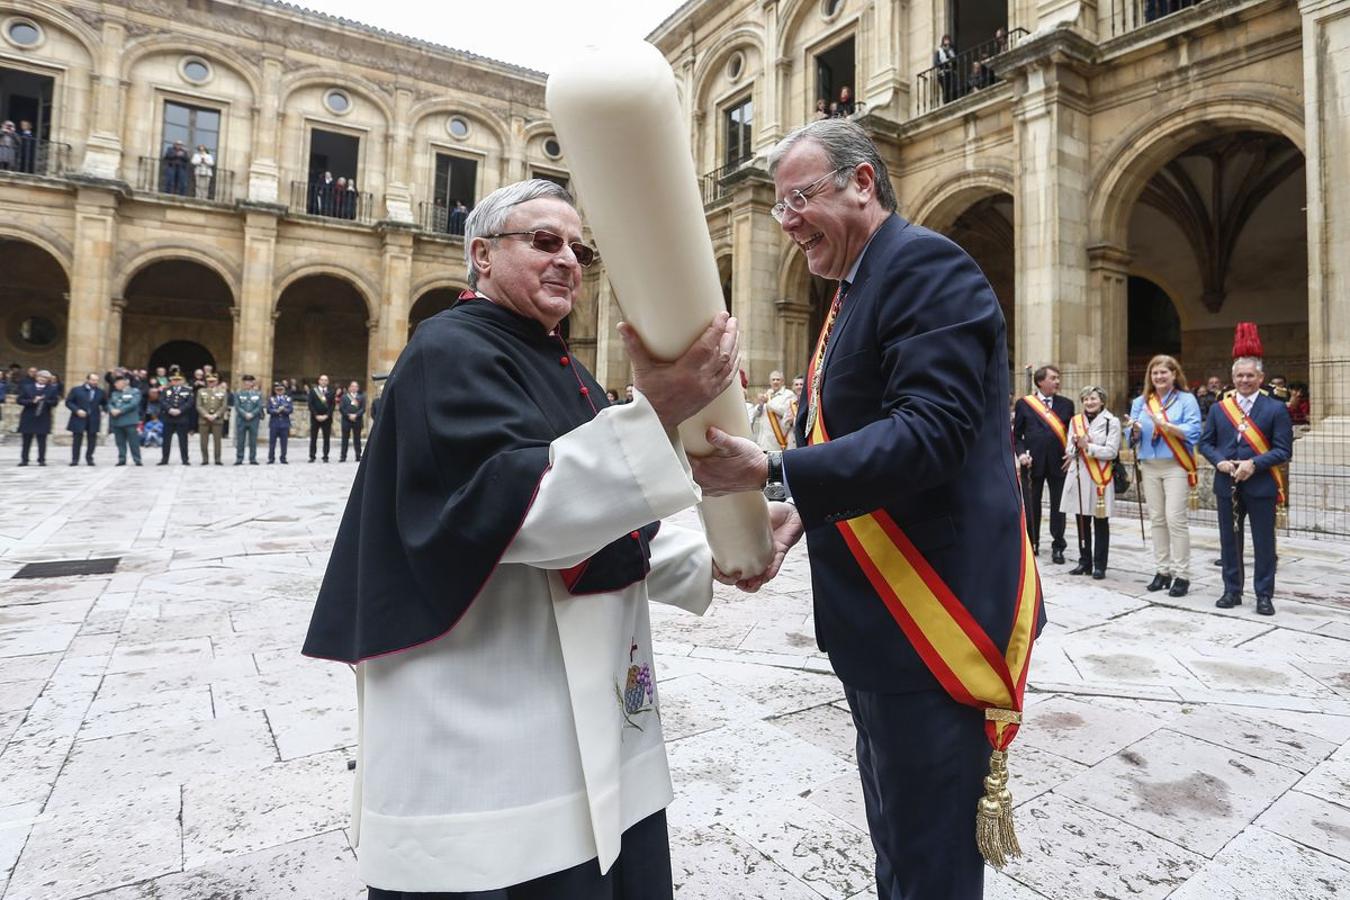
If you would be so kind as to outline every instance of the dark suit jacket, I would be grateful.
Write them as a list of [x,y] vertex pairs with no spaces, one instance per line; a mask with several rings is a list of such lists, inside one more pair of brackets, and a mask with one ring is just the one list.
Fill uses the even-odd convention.
[[[1286,404],[1263,393],[1258,393],[1249,417],[1270,442],[1270,451],[1259,455],[1238,432],[1224,412],[1215,404],[1206,420],[1197,450],[1216,467],[1223,460],[1253,460],[1257,472],[1240,486],[1242,496],[1249,499],[1275,499],[1277,492],[1275,480],[1270,470],[1290,460],[1292,452],[1292,425]],[[1216,471],[1214,479],[1214,493],[1219,496],[1230,496],[1233,483],[1231,477]]]
[[[106,394],[102,388],[95,387],[92,393],[86,384],[81,384],[70,391],[65,400],[65,406],[72,412],[66,429],[71,432],[85,432],[98,433],[101,422],[101,412],[106,405]],[[83,419],[77,415],[77,411],[83,411],[88,414]]]
[[[829,443],[784,451],[784,472],[805,526],[811,563],[817,640],[845,684],[865,690],[901,692],[939,687],[851,554],[834,522],[884,507],[999,648],[1006,647],[1014,614],[1024,536],[1021,493],[1008,435],[1006,326],[999,304],[979,267],[959,246],[942,236],[893,215],[875,234],[845,300],[827,350],[822,391]],[[798,434],[803,435],[809,407],[799,409]]]
[[21,434],[50,434],[52,425],[52,410],[60,401],[60,387],[53,382],[41,387],[34,381],[26,380],[21,383],[17,401],[23,408],[20,415],[19,430]]
[[332,385],[323,390],[316,385],[310,387],[307,396],[308,410],[311,424],[315,423],[315,415],[327,415],[329,424],[333,421],[336,390]]
[[[1032,458],[1031,475],[1036,478],[1053,477],[1063,477],[1062,466],[1065,446],[1036,410],[1030,408],[1028,399],[1024,396],[1017,400],[1014,408],[1013,431],[1014,446],[1018,454],[1029,452]],[[1057,394],[1052,400],[1053,413],[1064,423],[1066,434],[1075,410],[1074,402]]]

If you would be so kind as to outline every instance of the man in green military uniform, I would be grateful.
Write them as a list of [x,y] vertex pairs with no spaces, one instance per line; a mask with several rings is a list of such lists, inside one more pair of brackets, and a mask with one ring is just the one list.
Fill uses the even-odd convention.
[[214,463],[222,466],[221,453],[225,421],[228,414],[229,393],[227,388],[219,383],[219,376],[213,371],[205,376],[205,386],[197,390],[196,401],[199,417],[199,429],[202,465],[209,464],[208,441],[214,444]]
[[129,385],[128,375],[124,372],[120,372],[113,378],[113,388],[107,400],[107,406],[110,418],[110,428],[115,440],[118,453],[117,467],[126,465],[128,448],[135,466],[142,466],[138,428],[140,421],[141,391]]
[[256,380],[253,375],[245,374],[242,380],[243,386],[235,395],[234,407],[235,411],[235,425],[236,465],[243,465],[246,446],[250,465],[257,465],[257,449],[259,425],[262,417],[263,399],[261,392],[256,389]]

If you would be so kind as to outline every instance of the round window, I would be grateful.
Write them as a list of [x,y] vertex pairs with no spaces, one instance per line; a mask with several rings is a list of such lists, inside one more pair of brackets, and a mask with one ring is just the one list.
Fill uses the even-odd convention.
[[334,114],[341,115],[348,113],[352,107],[352,102],[349,96],[343,91],[334,89],[327,92],[324,98],[324,103],[328,110]]
[[206,83],[211,77],[211,68],[204,60],[193,58],[187,58],[181,66],[181,72],[185,79],[196,84]]
[[736,52],[729,60],[727,64],[727,74],[730,79],[734,81],[740,77],[744,70],[745,62],[744,54],[740,52]]
[[18,325],[16,333],[20,344],[34,348],[44,348],[52,346],[59,340],[60,333],[56,324],[49,319],[41,316],[31,316],[22,320]]
[[14,44],[25,47],[37,46],[42,40],[42,33],[35,23],[25,20],[14,20],[8,26],[5,33]]
[[824,18],[831,19],[839,13],[844,4],[844,0],[822,0],[821,12]]
[[545,154],[550,158],[557,159],[562,156],[562,149],[560,144],[556,137],[549,137],[544,142],[543,146]]
[[461,139],[465,138],[469,135],[470,129],[468,122],[464,118],[457,116],[453,116],[448,120],[447,127],[448,131],[453,137]]

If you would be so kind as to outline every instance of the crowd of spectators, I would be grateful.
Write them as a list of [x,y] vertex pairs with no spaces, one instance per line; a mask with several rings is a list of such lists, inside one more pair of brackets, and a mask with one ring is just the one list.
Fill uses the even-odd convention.
[[15,171],[32,174],[36,171],[38,158],[39,140],[33,131],[31,123],[25,120],[19,121],[17,129],[13,121],[7,120],[0,124],[0,171]]
[[817,99],[814,115],[814,119],[819,120],[830,118],[846,118],[851,116],[856,112],[861,112],[862,102],[854,100],[850,86],[846,85],[841,87],[836,98],[828,100],[823,97]]
[[205,144],[199,144],[191,154],[181,140],[176,140],[165,151],[161,159],[160,190],[165,193],[181,196],[192,196],[198,199],[214,199],[215,193],[216,166],[213,154]]
[[330,170],[312,173],[308,189],[307,211],[309,214],[349,220],[356,220],[360,213],[360,194],[357,189],[355,178],[351,176],[339,176],[335,178]]

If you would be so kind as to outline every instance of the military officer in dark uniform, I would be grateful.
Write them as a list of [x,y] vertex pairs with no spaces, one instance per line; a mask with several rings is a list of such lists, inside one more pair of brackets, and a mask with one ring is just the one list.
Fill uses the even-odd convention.
[[70,390],[64,405],[72,412],[66,429],[73,435],[71,466],[79,465],[81,446],[86,445],[85,458],[87,465],[94,466],[94,454],[101,423],[101,414],[106,405],[106,394],[99,385],[100,379],[97,373],[89,373],[84,384]]
[[286,392],[286,387],[281,381],[273,385],[273,395],[268,398],[266,409],[269,419],[269,444],[268,465],[276,462],[277,443],[280,443],[280,464],[287,464],[287,449],[290,430],[290,418],[293,412],[293,402]]
[[366,397],[360,390],[359,382],[351,381],[338,406],[341,417],[341,440],[340,463],[347,460],[349,439],[353,441],[356,463],[361,461],[361,441],[366,404]]
[[138,429],[141,418],[142,391],[130,385],[130,377],[125,371],[114,374],[113,389],[108,398],[107,404],[110,420],[110,427],[115,439],[118,455],[117,466],[125,466],[128,449],[136,466],[142,465]]
[[[1019,399],[1015,407],[1013,423],[1013,437],[1018,456],[1019,465],[1028,469],[1030,485],[1025,501],[1027,508],[1027,526],[1034,552],[1038,553],[1044,488],[1049,483],[1051,509],[1050,522],[1052,562],[1064,564],[1066,517],[1059,509],[1066,476],[1062,466],[1067,444],[1068,427],[1075,411],[1074,402],[1058,394],[1061,378],[1059,370],[1053,366],[1043,366],[1034,373],[1035,392]],[[1056,429],[1052,419],[1057,419],[1061,427]]]
[[330,386],[327,374],[320,374],[317,385],[310,388],[307,394],[310,422],[309,462],[316,462],[317,437],[321,431],[323,436],[322,459],[326,463],[329,457],[332,419],[335,402],[335,390]]
[[161,392],[160,405],[160,418],[164,426],[162,456],[158,465],[168,465],[173,439],[177,436],[182,464],[190,465],[188,446],[188,436],[195,411],[195,401],[194,390],[186,383],[181,371],[175,367],[170,374],[170,385]]
[[256,387],[256,379],[253,375],[247,374],[242,378],[243,386],[234,396],[236,458],[235,466],[243,464],[247,447],[249,465],[257,465],[257,448],[259,425],[263,415],[264,402],[262,394]]
[[19,430],[22,437],[21,460],[19,466],[29,466],[31,445],[36,441],[38,466],[45,466],[46,442],[52,426],[52,410],[60,400],[60,388],[49,371],[44,369],[36,372],[31,380],[25,379],[21,381],[17,401],[23,408],[20,415]]

